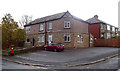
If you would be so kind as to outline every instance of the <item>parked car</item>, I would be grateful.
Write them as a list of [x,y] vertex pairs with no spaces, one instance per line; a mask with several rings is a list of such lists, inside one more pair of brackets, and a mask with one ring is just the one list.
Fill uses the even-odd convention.
[[46,45],[44,46],[44,50],[47,50],[45,51],[50,50],[51,50],[55,52],[58,51],[63,51],[64,49],[64,45],[60,43],[52,43],[48,45]]

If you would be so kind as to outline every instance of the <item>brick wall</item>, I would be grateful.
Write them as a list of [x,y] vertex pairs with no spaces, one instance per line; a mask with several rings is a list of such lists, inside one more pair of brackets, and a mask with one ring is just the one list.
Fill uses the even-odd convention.
[[100,38],[100,24],[90,24],[89,27],[89,29],[90,33],[95,37],[93,38],[98,38],[96,39]]
[[94,46],[96,46],[99,47],[97,46],[104,47],[120,47],[120,39],[116,39],[112,38],[113,39],[98,39],[94,41]]

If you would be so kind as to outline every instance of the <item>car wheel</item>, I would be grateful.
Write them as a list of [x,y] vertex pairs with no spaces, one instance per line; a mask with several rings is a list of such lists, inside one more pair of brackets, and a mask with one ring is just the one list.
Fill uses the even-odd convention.
[[54,51],[55,52],[58,50],[55,48]]
[[47,51],[47,48],[44,48],[45,51]]

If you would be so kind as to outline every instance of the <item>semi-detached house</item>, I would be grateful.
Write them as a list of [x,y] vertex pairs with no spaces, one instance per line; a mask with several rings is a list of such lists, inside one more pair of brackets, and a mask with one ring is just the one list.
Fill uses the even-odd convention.
[[103,20],[98,19],[98,15],[95,15],[95,16],[87,20],[87,21],[90,25],[89,26],[89,32],[95,37],[93,38],[100,39],[104,39],[102,38],[106,39],[113,38],[116,36],[118,36],[118,28],[112,25],[108,24],[107,23],[102,21]]
[[48,16],[36,19],[28,24],[24,26],[26,31],[26,41],[25,45],[29,47],[29,46],[33,46],[37,47],[38,46],[42,46],[51,42],[54,43],[61,43],[65,45],[65,48],[72,48],[77,47],[75,48],[89,47],[93,45],[93,41],[92,37],[93,38],[89,33],[89,28],[88,30],[89,24],[81,19],[76,17],[72,15],[67,11],[68,12],[64,12]]

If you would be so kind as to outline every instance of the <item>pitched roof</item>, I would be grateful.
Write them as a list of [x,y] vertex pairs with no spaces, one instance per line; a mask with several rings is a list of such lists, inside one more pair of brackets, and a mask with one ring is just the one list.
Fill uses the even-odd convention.
[[66,12],[61,12],[63,13],[60,13],[48,16],[36,19],[33,21],[29,23],[32,24],[43,22],[52,20],[61,18]]
[[72,17],[72,18],[83,22],[87,22],[83,20],[72,15],[67,11],[68,12],[64,12],[52,15],[40,18],[36,19],[28,24],[24,26],[30,25],[33,24],[43,23],[42,22],[54,20],[62,18],[66,13],[69,13]]
[[[100,23],[108,25],[115,27],[115,26],[108,24],[107,23],[103,21],[98,19],[98,15],[95,15],[95,16],[87,20],[86,21],[91,24],[102,24]],[[116,26],[116,28],[117,28],[117,27]]]
[[91,24],[101,23],[108,24],[104,22],[103,21],[98,19],[98,15],[95,15],[95,16],[87,20],[86,21]]

